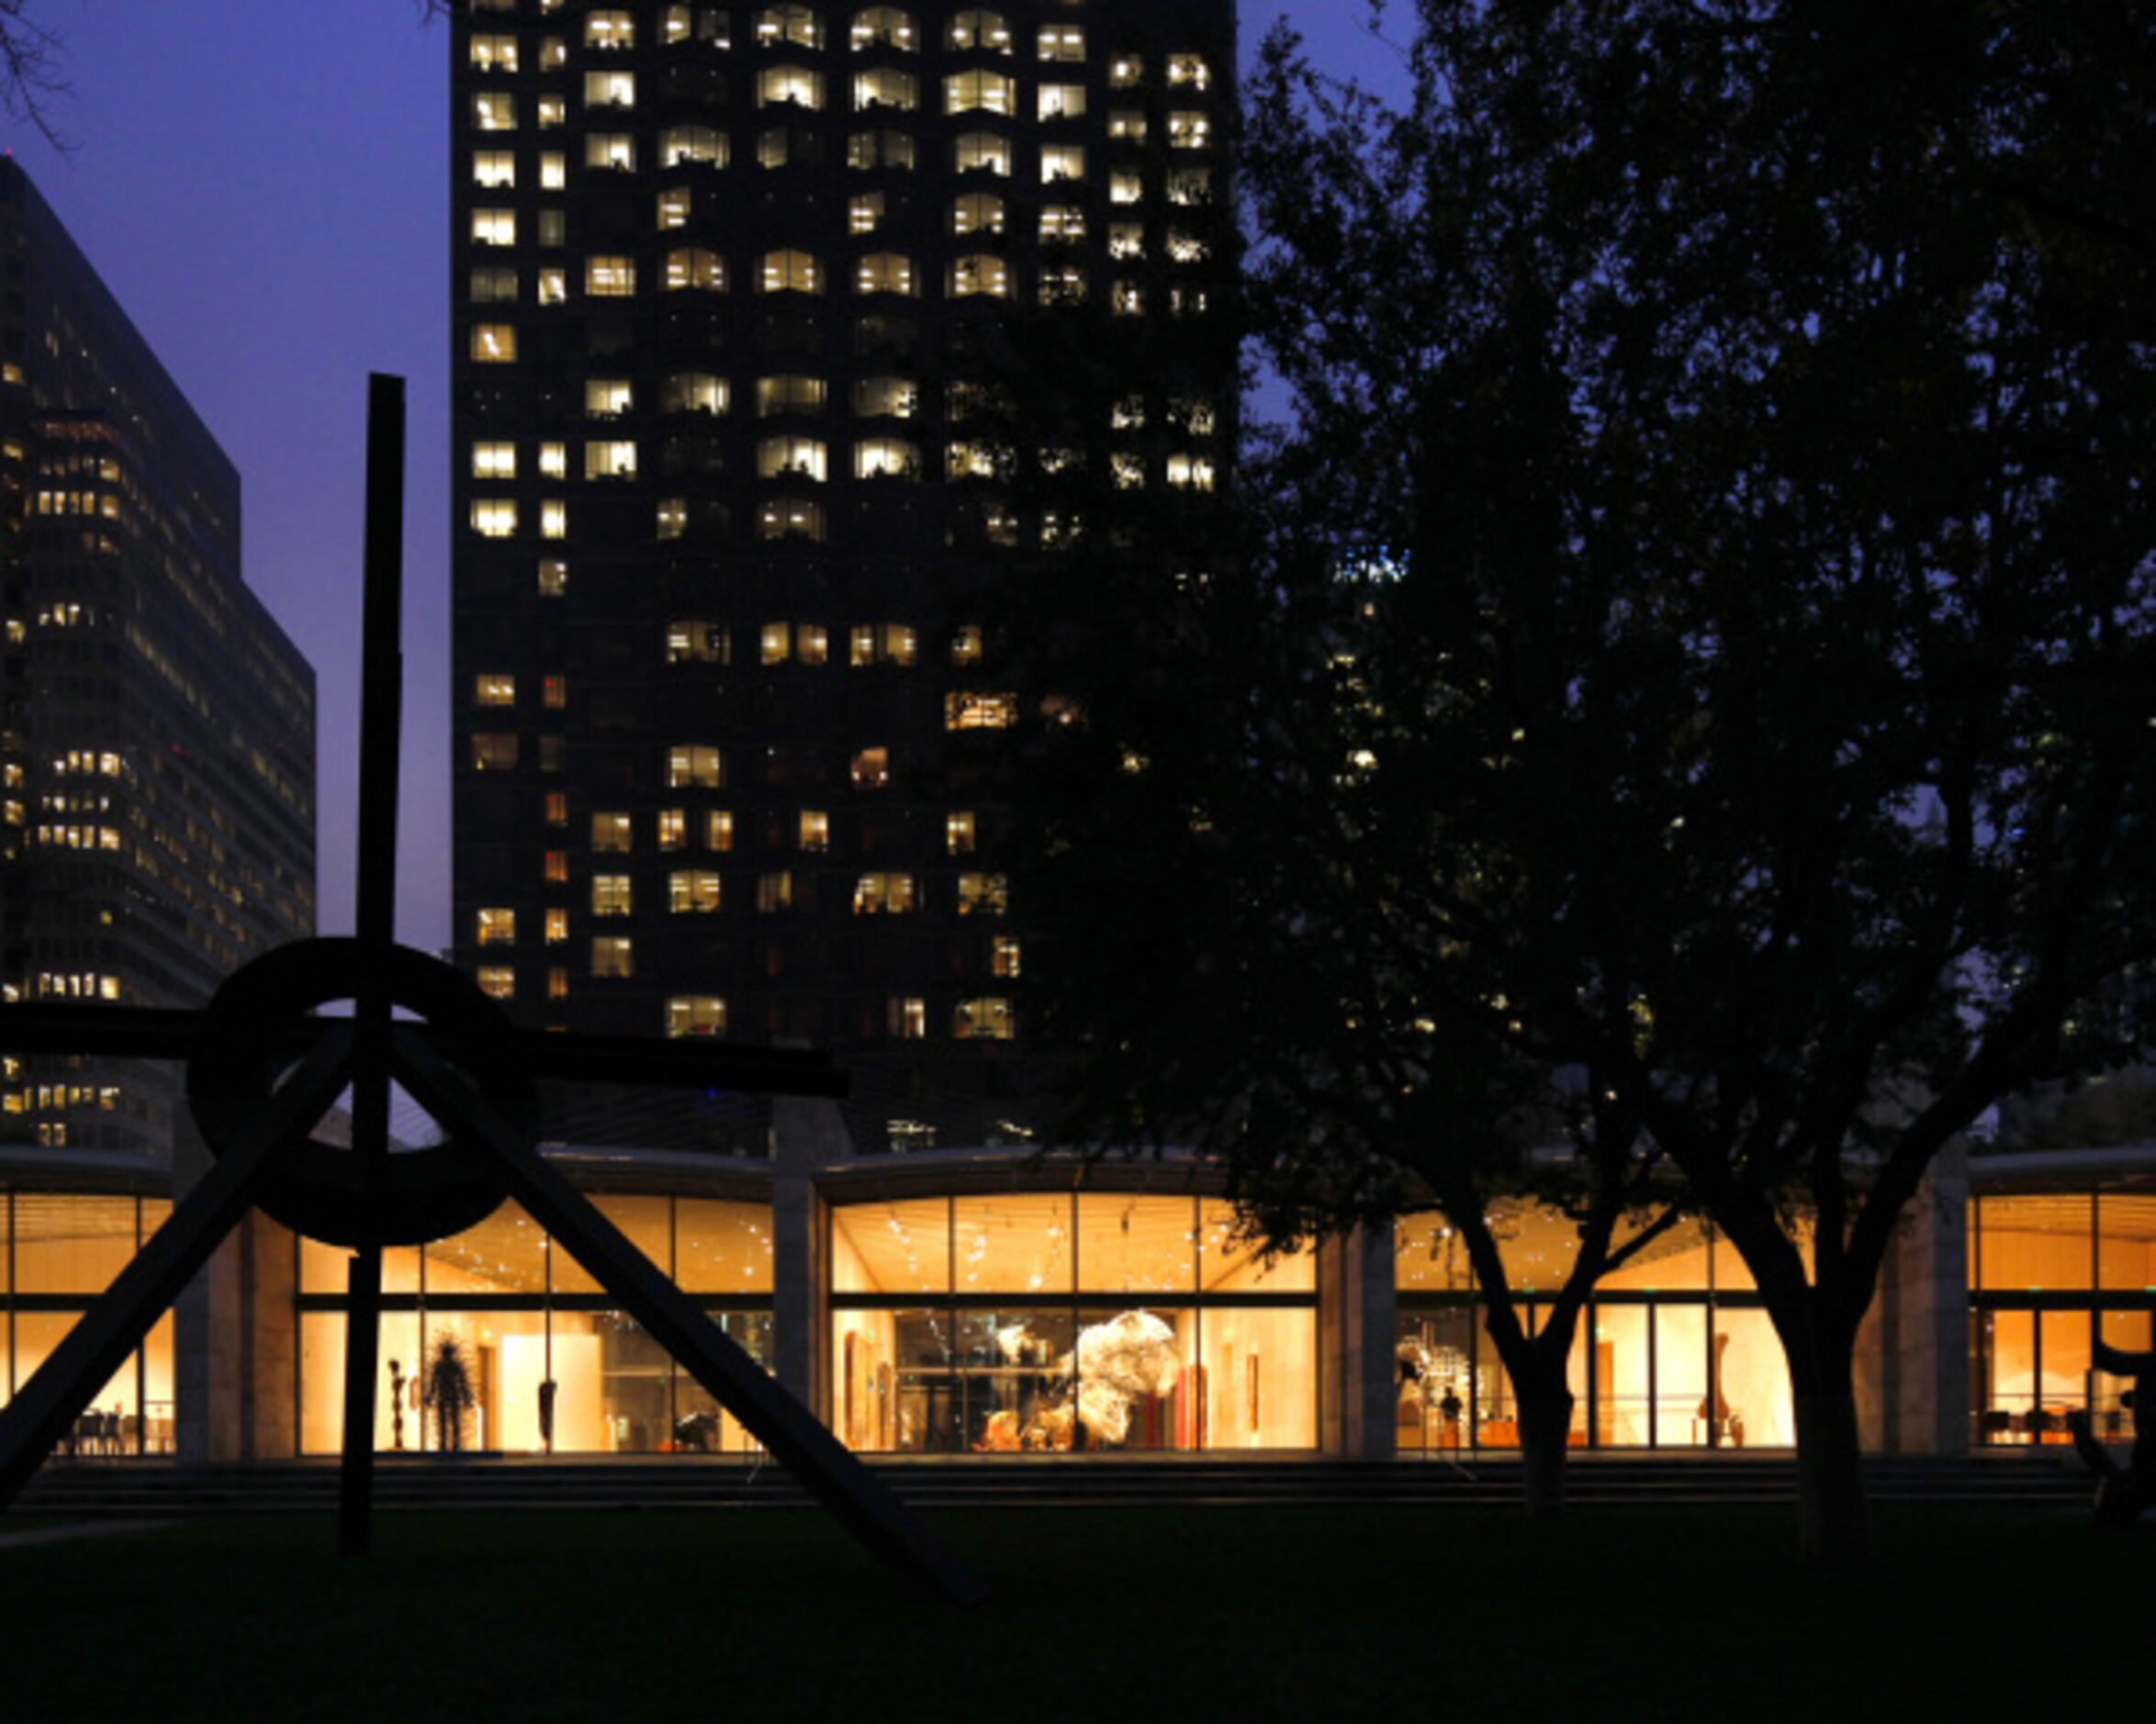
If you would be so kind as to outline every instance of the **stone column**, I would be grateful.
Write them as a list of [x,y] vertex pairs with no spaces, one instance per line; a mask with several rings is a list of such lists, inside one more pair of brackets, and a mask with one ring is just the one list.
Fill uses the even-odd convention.
[[242,1286],[245,1350],[242,1371],[242,1456],[250,1460],[289,1459],[298,1453],[297,1366],[298,1362],[297,1242],[293,1234],[258,1212],[245,1223]]
[[1396,1452],[1394,1360],[1398,1342],[1393,1233],[1389,1226],[1367,1226],[1321,1240],[1318,1248],[1317,1277],[1319,1303],[1320,1448],[1330,1458],[1358,1461],[1390,1460]]
[[780,1383],[822,1419],[829,1420],[827,1276],[825,1262],[824,1205],[814,1180],[816,1170],[849,1157],[851,1142],[837,1103],[828,1100],[782,1097],[773,1103],[773,1367]]
[[[243,1448],[244,1318],[243,1281],[244,1224],[227,1237],[202,1271],[185,1287],[174,1304],[174,1448],[180,1464],[197,1465],[240,1458]],[[208,1170],[212,1157],[183,1105],[174,1110],[172,1162],[172,1192],[176,1204]]]
[[1888,1259],[1893,1295],[1883,1334],[1893,1389],[1888,1446],[1900,1453],[1955,1456],[1968,1451],[1970,1407],[1967,1224],[1969,1190],[1967,1145],[1957,1143],[1937,1156],[1897,1231]]

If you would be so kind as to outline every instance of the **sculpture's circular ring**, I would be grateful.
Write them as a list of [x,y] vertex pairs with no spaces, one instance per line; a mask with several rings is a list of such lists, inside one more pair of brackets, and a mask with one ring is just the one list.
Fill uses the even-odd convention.
[[[493,1212],[508,1192],[486,1152],[452,1132],[441,1145],[389,1155],[382,1181],[371,1192],[363,1188],[360,1159],[349,1148],[309,1136],[274,1151],[256,1202],[274,1219],[311,1239],[348,1247],[423,1244],[471,1226]],[[212,1152],[221,1154],[245,1124],[268,1105],[278,1081],[305,1053],[315,1026],[308,1013],[324,1002],[355,998],[364,964],[360,946],[351,938],[324,938],[291,944],[253,960],[226,980],[206,1009],[198,1050],[189,1063],[187,1087],[193,1114]],[[535,1088],[507,1017],[462,972],[409,947],[390,948],[387,982],[391,1001],[454,1042],[453,1064],[521,1130],[536,1117]]]

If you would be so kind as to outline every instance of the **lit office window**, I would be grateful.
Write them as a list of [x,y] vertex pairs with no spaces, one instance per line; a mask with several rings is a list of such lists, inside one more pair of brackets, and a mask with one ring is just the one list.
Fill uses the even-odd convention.
[[729,146],[726,135],[711,127],[698,124],[680,124],[666,128],[659,133],[658,152],[660,163],[669,167],[695,164],[724,167],[729,160]]
[[912,380],[892,375],[875,375],[857,380],[852,388],[853,411],[859,417],[912,418],[918,409],[919,386]]
[[1168,116],[1168,133],[1170,147],[1173,149],[1203,149],[1210,140],[1210,120],[1207,115],[1200,111],[1178,110]]
[[683,248],[668,252],[665,262],[665,285],[668,292],[688,290],[724,292],[726,285],[724,264],[720,253],[705,248]]
[[499,498],[476,499],[470,503],[470,522],[473,531],[480,536],[489,538],[506,538],[515,535],[518,524],[517,505],[513,499]]
[[812,8],[803,5],[780,5],[764,7],[758,12],[755,23],[755,39],[759,47],[794,46],[820,51],[825,41],[823,23]]
[[952,204],[951,230],[954,235],[962,236],[978,232],[999,235],[1005,231],[1006,216],[1005,200],[998,195],[987,193],[970,193],[958,197]]
[[799,849],[808,853],[823,853],[828,851],[830,829],[828,812],[824,811],[805,810],[799,812],[797,836]]
[[516,330],[514,325],[488,323],[473,325],[470,339],[470,353],[473,361],[483,364],[500,364],[514,363],[517,353]]
[[1016,723],[1017,704],[1016,695],[952,691],[945,696],[945,724],[948,731],[1008,728]]
[[956,114],[979,111],[1005,116],[1015,113],[1017,87],[1016,79],[1003,73],[983,71],[969,71],[945,77],[943,84],[945,114]]
[[1004,875],[980,872],[962,872],[958,878],[957,910],[960,915],[982,914],[1002,916],[1007,910],[1007,882]]
[[634,136],[627,133],[605,133],[594,132],[586,137],[585,167],[600,171],[633,172],[636,165],[636,148]]
[[915,289],[914,267],[910,257],[895,252],[874,252],[864,255],[857,264],[855,288],[858,295],[886,293],[911,297]]
[[591,974],[596,978],[628,979],[634,976],[633,940],[627,936],[595,936],[591,943]]
[[498,772],[513,770],[518,763],[518,738],[514,733],[475,733],[471,738],[471,763],[473,770],[480,772]]
[[991,254],[971,254],[953,260],[949,266],[947,284],[948,296],[953,298],[978,297],[1003,298],[1009,297],[1009,282],[1007,266],[1002,259]]
[[633,848],[633,830],[631,817],[626,812],[604,811],[592,813],[590,826],[590,842],[593,851],[601,853],[628,852]]
[[858,236],[875,232],[881,226],[886,215],[886,196],[881,192],[854,195],[848,202],[848,228],[851,234]]
[[729,388],[726,380],[712,374],[698,372],[672,373],[661,380],[659,395],[660,412],[669,414],[694,413],[716,416],[726,412],[729,403]]
[[517,465],[516,447],[513,442],[475,442],[471,446],[471,474],[474,478],[509,480],[515,478]]
[[1085,34],[1083,28],[1075,25],[1042,27],[1038,36],[1038,57],[1040,61],[1061,63],[1083,62],[1086,56]]
[[968,8],[954,14],[947,33],[947,44],[952,50],[979,50],[1007,54],[1012,51],[1013,37],[1007,22],[1000,13],[989,8]]
[[494,207],[474,208],[471,215],[471,239],[475,244],[493,246],[513,246],[516,240],[516,219],[513,210]]
[[915,27],[912,16],[899,7],[889,6],[875,6],[863,9],[855,16],[850,31],[850,47],[856,52],[879,47],[911,52],[918,46]]
[[715,744],[679,744],[671,746],[667,755],[666,781],[668,788],[723,788],[724,781],[723,754]]
[[508,151],[485,151],[475,153],[473,159],[473,177],[475,185],[484,188],[513,188],[516,182],[515,154]]
[[592,877],[590,888],[590,908],[594,916],[624,916],[633,912],[633,895],[631,877],[623,874],[597,874]]
[[595,297],[633,296],[635,291],[635,268],[634,260],[625,255],[601,254],[588,258],[586,265],[585,293]]
[[666,1034],[671,1037],[699,1036],[714,1038],[724,1036],[726,1030],[726,1003],[724,998],[713,995],[676,995],[668,997],[666,1004]]
[[515,991],[515,972],[512,967],[501,966],[481,966],[477,970],[477,982],[482,993],[490,999],[506,1001],[513,998]]
[[760,439],[758,445],[757,468],[759,478],[795,477],[820,483],[827,478],[827,445],[820,440],[793,436],[778,436]]
[[956,856],[971,854],[976,847],[977,816],[971,811],[958,811],[948,813],[946,819],[946,854]]
[[1083,145],[1046,145],[1040,151],[1040,177],[1044,185],[1083,182],[1086,175],[1086,155]]
[[688,187],[661,190],[657,198],[657,227],[663,231],[687,226],[692,206],[692,193]]
[[634,479],[637,471],[637,444],[633,440],[588,441],[584,446],[584,476],[587,480]]
[[666,659],[668,664],[681,664],[693,662],[724,663],[727,661],[727,636],[722,626],[701,621],[686,620],[668,622],[666,637]]
[[471,269],[468,280],[469,297],[474,304],[513,303],[519,297],[519,272],[512,266],[490,265]]
[[764,294],[786,291],[819,295],[823,290],[822,266],[818,259],[806,252],[788,249],[765,252],[758,260],[759,288]]
[[631,72],[587,72],[583,81],[583,97],[586,107],[605,107],[626,108],[634,106],[636,97],[635,76]]
[[911,134],[886,129],[852,133],[848,140],[848,165],[854,170],[868,171],[881,168],[910,170],[915,165],[915,145]]
[[506,673],[479,673],[474,678],[474,700],[478,706],[502,708],[514,706],[516,699],[516,680],[513,675]]
[[624,9],[609,8],[590,12],[586,17],[584,40],[586,47],[601,50],[624,50],[632,48],[634,42],[634,25],[632,14]]
[[1037,112],[1039,119],[1047,120],[1081,118],[1086,113],[1086,93],[1084,85],[1072,84],[1042,84],[1037,92]]
[[678,870],[668,875],[668,900],[670,914],[698,914],[714,912],[721,909],[721,876],[714,870]]
[[920,473],[920,453],[918,446],[909,441],[894,438],[872,438],[860,441],[855,447],[855,476],[859,479],[893,478],[918,479]]
[[1209,65],[1203,56],[1193,53],[1178,53],[1168,56],[1167,75],[1171,86],[1184,86],[1201,91],[1208,89],[1211,80]]
[[853,899],[853,912],[858,915],[909,913],[915,906],[915,879],[911,873],[877,871],[860,875],[857,880]]
[[824,82],[821,74],[808,68],[788,65],[767,68],[758,73],[757,86],[758,106],[794,105],[811,110],[820,110],[824,105]]
[[474,34],[469,41],[469,63],[475,70],[514,73],[518,69],[518,39],[511,34]]
[[856,74],[853,80],[853,106],[859,111],[884,108],[909,111],[917,107],[917,80],[910,73],[890,69],[879,69]]
[[483,131],[503,131],[515,129],[517,122],[516,96],[507,92],[477,92],[472,98],[472,122],[475,129]]
[[488,907],[478,909],[476,917],[477,943],[481,946],[511,944],[515,941],[516,912],[512,907]]
[[977,131],[961,134],[953,143],[953,166],[960,173],[978,172],[1006,178],[1011,173],[1012,152],[1009,140],[995,134]]
[[1001,998],[982,998],[960,1001],[954,1013],[953,1034],[959,1039],[1010,1040],[1015,1035],[1015,1022],[1010,1001]]

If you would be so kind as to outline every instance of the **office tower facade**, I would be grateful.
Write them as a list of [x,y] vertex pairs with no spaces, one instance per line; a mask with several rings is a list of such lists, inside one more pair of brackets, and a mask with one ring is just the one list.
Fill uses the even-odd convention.
[[[167,1006],[200,1003],[232,968],[274,945],[314,931],[314,694],[312,671],[240,577],[240,484],[234,468],[18,165],[0,160],[0,995],[10,1001],[75,1001]],[[168,1063],[26,1059],[0,1052],[0,1137],[11,1145],[162,1170],[186,1125],[179,1069]]]
[[[1230,0],[1026,0],[999,6],[585,5],[561,0],[469,0],[454,35],[455,917],[457,960],[527,1024],[836,1047],[856,1080],[848,1119],[856,1149],[1024,1141],[1029,1079],[1014,1002],[1024,923],[998,866],[1000,798],[1016,704],[981,667],[995,625],[982,570],[1039,543],[1039,523],[1004,512],[993,453],[966,420],[994,377],[995,332],[1017,308],[1085,296],[1136,321],[1183,306],[1200,211],[1219,196],[1235,38]],[[681,1119],[626,1097],[555,1134],[756,1147],[756,1121],[713,1096]],[[1171,453],[1121,449],[1108,426],[1041,428],[1041,444],[1081,445],[1140,483],[1210,482],[1215,431]],[[1133,423],[1162,380],[1132,375]]]

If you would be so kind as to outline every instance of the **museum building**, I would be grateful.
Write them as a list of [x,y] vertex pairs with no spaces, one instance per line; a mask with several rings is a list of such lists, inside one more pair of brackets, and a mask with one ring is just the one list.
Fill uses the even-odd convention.
[[[980,1456],[1184,1452],[1364,1459],[1503,1453],[1519,1440],[1510,1386],[1486,1334],[1464,1253],[1437,1215],[1268,1260],[1239,1237],[1215,1170],[1187,1158],[1070,1159],[1005,1148],[854,1157],[831,1103],[780,1103],[779,1143],[771,1159],[610,1148],[549,1151],[625,1234],[855,1450],[879,1455]],[[2092,1342],[2146,1349],[2156,1303],[2156,1149],[1971,1157],[1937,1171],[1898,1239],[1859,1351],[1866,1440],[1878,1452],[1936,1453],[2066,1442],[2065,1414],[2087,1405],[2105,1433],[2125,1430],[2117,1382],[2090,1372]],[[478,1454],[739,1455],[751,1448],[736,1424],[512,1203],[477,1226],[434,1244],[387,1254],[379,1448],[421,1451],[445,1443],[424,1392],[423,1365],[453,1336],[470,1365],[476,1403],[454,1440]],[[1686,1223],[1600,1285],[1574,1351],[1575,1447],[1607,1452],[1787,1449],[1794,1426],[1780,1350],[1740,1259],[1704,1226]],[[334,1453],[342,1406],[345,1253],[290,1237],[258,1217],[248,1252],[247,1302],[230,1345],[244,1356],[246,1392],[177,1408],[208,1456],[268,1458]],[[6,1319],[1,1392],[18,1386],[168,1209],[158,1181],[126,1190],[51,1163],[0,1169],[0,1302]],[[1508,1266],[1528,1299],[1562,1275],[1570,1226],[1555,1215],[1522,1208],[1503,1223]],[[161,1451],[132,1376],[101,1394],[77,1445],[88,1453]],[[541,1384],[554,1384],[551,1445],[541,1416]]]

